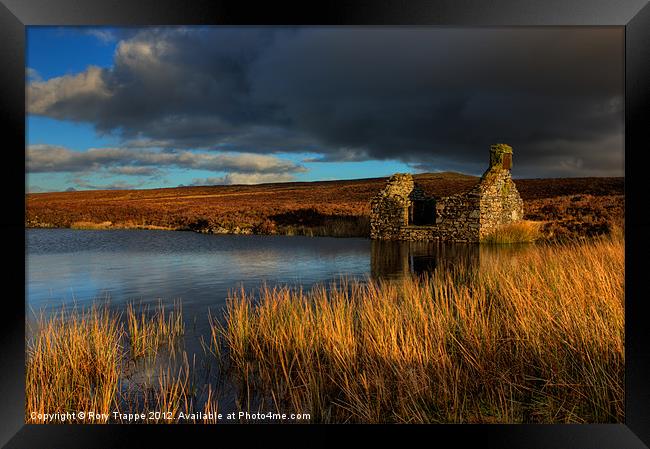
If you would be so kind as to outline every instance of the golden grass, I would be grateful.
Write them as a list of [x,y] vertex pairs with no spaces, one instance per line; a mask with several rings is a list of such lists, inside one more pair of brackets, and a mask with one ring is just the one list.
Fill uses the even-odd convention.
[[101,413],[108,413],[116,404],[119,380],[124,356],[121,340],[124,332],[117,316],[111,314],[104,308],[94,307],[78,314],[74,313],[69,317],[65,317],[65,310],[46,319],[42,314],[38,320],[38,327],[33,338],[28,339],[26,347],[26,422],[35,422],[31,417],[31,413],[51,413],[71,411],[91,410]]
[[91,230],[123,229],[159,230],[175,230],[175,228],[168,226],[163,226],[140,224],[129,221],[118,223],[114,223],[110,221],[99,222],[85,221],[77,221],[70,224],[70,229]]
[[134,309],[133,304],[129,303],[127,306],[127,326],[132,357],[137,358],[143,356],[152,356],[156,354],[159,348],[163,346],[172,351],[174,350],[179,338],[184,334],[184,326],[182,316],[182,308],[180,302],[175,302],[171,310],[166,315],[165,306],[160,302],[153,312],[150,312],[148,307],[144,307],[138,314]]
[[95,230],[102,229],[110,229],[113,224],[111,221],[106,221],[99,223],[87,221],[77,221],[70,224],[70,228],[73,229]]
[[229,362],[242,391],[259,391],[280,410],[311,413],[313,422],[456,422],[546,422],[622,422],[624,417],[624,244],[620,236],[590,242],[538,246],[514,256],[499,256],[486,260],[476,274],[457,270],[437,271],[432,277],[407,279],[401,282],[345,283],[328,291],[321,287],[306,293],[285,288],[261,288],[258,303],[245,291],[238,291],[229,299],[226,324],[218,329],[227,345]]
[[178,415],[180,411],[188,412],[191,408],[191,394],[190,371],[186,356],[177,371],[169,367],[160,369],[155,383],[151,389],[145,392],[144,401],[144,409],[162,413],[159,415],[154,415],[152,420],[147,422],[162,423],[175,423],[178,419]]
[[543,222],[524,220],[516,222],[499,227],[487,235],[482,240],[482,242],[489,243],[495,243],[499,244],[506,243],[526,243],[533,242],[541,238],[541,229],[544,224]]
[[[149,309],[136,312],[132,305],[127,306],[127,331],[120,315],[103,306],[93,306],[86,310],[62,311],[47,318],[42,312],[37,318],[32,334],[26,340],[26,423],[50,422],[41,416],[92,411],[108,415],[108,419],[68,418],[65,422],[91,423],[130,422],[115,416],[112,412],[133,413],[167,412],[167,414],[155,415],[146,422],[176,422],[180,411],[189,414],[195,410],[196,388],[191,378],[187,354],[183,351],[181,364],[173,370],[171,365],[155,369],[151,379],[137,383],[132,380],[124,382],[132,376],[133,359],[146,354],[155,356],[159,348],[164,345],[173,350],[177,337],[183,334],[182,311],[178,302],[167,315],[161,303],[149,313]],[[203,411],[207,413],[218,408],[210,390]]]

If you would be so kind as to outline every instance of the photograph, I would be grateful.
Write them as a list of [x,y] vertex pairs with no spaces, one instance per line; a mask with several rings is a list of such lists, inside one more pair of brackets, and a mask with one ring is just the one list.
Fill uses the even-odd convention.
[[594,424],[626,422],[625,217],[625,28],[620,26],[264,26],[250,25],[88,26],[25,26],[25,424],[388,424]]

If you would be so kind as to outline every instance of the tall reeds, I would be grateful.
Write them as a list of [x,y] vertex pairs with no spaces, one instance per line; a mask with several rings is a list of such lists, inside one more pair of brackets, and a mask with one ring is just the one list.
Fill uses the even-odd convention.
[[[155,415],[147,422],[175,422],[179,411],[193,411],[195,391],[186,352],[181,353],[183,359],[177,369],[170,366],[156,367],[155,357],[162,346],[167,349],[167,355],[175,356],[176,343],[184,331],[180,302],[175,304],[167,314],[162,303],[150,311],[148,307],[137,310],[130,303],[127,307],[126,328],[121,314],[112,311],[106,306],[92,306],[87,309],[63,310],[47,317],[42,313],[37,317],[26,343],[26,423],[49,422],[44,416],[75,412],[75,415],[67,415],[65,422],[124,422],[112,412],[141,413],[151,411],[168,413]],[[146,356],[142,363],[152,363],[153,371],[152,377],[137,381],[132,378],[133,360]],[[205,406],[207,410],[215,410],[216,400],[210,397]],[[89,411],[96,414],[107,418],[92,418]],[[78,412],[86,412],[84,417],[79,417]]]
[[152,312],[147,306],[141,308],[140,312],[136,312],[132,303],[127,304],[127,325],[130,343],[131,355],[135,358],[155,355],[160,347],[164,347],[173,352],[179,339],[184,333],[184,326],[182,316],[182,307],[180,302],[175,302],[171,310],[166,313],[165,305],[160,302]]
[[228,345],[230,363],[242,390],[260,392],[280,410],[311,413],[313,422],[619,422],[623,421],[624,329],[624,255],[622,239],[615,237],[587,243],[539,246],[515,255],[487,258],[476,273],[466,273],[463,269],[439,270],[431,277],[411,278],[398,282],[349,282],[305,292],[281,288],[261,288],[259,300],[240,290],[229,300],[226,324],[219,329]]
[[109,413],[116,403],[118,385],[124,354],[121,342],[124,332],[117,315],[112,314],[105,308],[93,307],[88,309],[66,315],[66,309],[46,319],[42,314],[38,319],[38,325],[32,338],[28,339],[26,349],[26,422],[34,422],[32,413],[38,414],[90,410],[101,413]]

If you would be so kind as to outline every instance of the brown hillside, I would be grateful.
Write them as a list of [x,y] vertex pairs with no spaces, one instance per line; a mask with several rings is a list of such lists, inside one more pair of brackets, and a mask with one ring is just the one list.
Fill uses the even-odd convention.
[[[370,200],[382,187],[387,178],[370,178],[355,180],[283,183],[254,185],[184,187],[143,190],[83,191],[27,194],[26,227],[150,228],[183,229],[211,232],[307,234],[312,235],[366,235]],[[614,222],[623,224],[623,178],[566,178],[562,179],[523,179],[514,181],[525,203],[527,219],[553,221],[554,234],[587,234],[607,232]],[[467,191],[477,182],[478,178],[456,173],[429,173],[415,175],[415,180],[431,195],[444,196]]]

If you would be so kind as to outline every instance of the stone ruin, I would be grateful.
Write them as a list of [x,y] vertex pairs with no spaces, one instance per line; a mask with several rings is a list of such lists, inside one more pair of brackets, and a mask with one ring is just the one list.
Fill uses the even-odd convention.
[[505,144],[495,144],[490,147],[490,162],[489,167],[474,187],[468,192],[445,197],[428,196],[414,181],[410,174],[395,174],[390,177],[385,187],[371,200],[371,238],[383,240],[478,242],[499,227],[523,219],[523,202],[511,177],[512,159],[512,148]]

